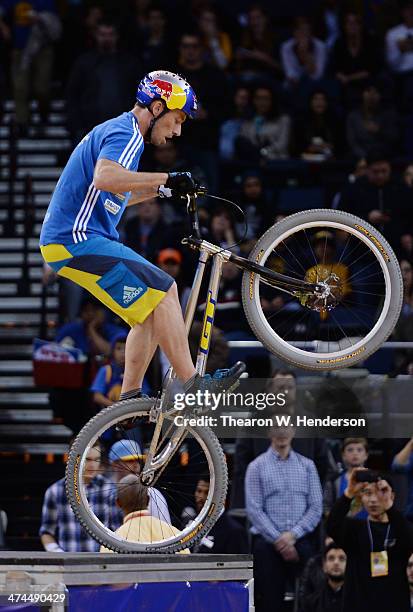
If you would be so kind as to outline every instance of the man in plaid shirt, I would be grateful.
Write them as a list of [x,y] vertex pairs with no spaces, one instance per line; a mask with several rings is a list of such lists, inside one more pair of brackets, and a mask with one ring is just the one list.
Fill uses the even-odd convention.
[[252,525],[254,562],[255,602],[257,612],[277,612],[283,610],[283,602],[288,583],[294,584],[294,579],[301,567],[315,552],[313,533],[320,521],[322,514],[322,493],[320,481],[314,462],[292,450],[291,443],[294,433],[293,428],[274,428],[270,430],[271,445],[267,451],[256,458],[247,468],[245,484],[245,497],[248,517]]
[[[42,521],[39,533],[45,550],[52,552],[99,552],[99,544],[87,534],[74,515],[66,495],[64,477],[50,486],[46,491],[43,504],[42,515]],[[102,523],[110,529],[114,531],[123,523],[122,511],[116,505],[116,486],[111,487],[110,482],[100,473],[101,463],[101,447],[95,446],[89,450],[86,460],[86,464],[84,472],[84,480],[87,486],[87,497],[92,510]]]

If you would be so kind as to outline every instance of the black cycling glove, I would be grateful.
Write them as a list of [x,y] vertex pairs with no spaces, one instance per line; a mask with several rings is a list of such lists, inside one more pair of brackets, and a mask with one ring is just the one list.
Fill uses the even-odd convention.
[[196,182],[193,178],[190,172],[174,172],[169,173],[168,178],[165,184],[160,186],[158,192],[160,197],[185,197],[188,195],[193,195],[196,190]]

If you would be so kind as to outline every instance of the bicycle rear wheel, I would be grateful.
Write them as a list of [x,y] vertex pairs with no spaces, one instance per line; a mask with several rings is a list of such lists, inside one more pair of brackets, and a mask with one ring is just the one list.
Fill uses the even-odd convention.
[[[98,542],[107,548],[116,552],[147,553],[173,553],[189,548],[204,537],[216,522],[223,508],[227,490],[227,469],[224,453],[214,433],[208,427],[190,427],[185,442],[189,448],[190,460],[186,468],[181,467],[177,452],[170,462],[165,466],[153,487],[147,487],[152,508],[151,521],[157,516],[163,522],[156,538],[149,537],[130,540],[126,525],[122,535],[115,532],[124,519],[116,503],[117,484],[121,477],[132,473],[139,474],[142,465],[137,462],[109,462],[105,451],[99,450],[100,458],[99,477],[104,476],[108,507],[103,510],[94,503],[93,488],[85,482],[90,474],[88,454],[111,433],[115,431],[126,441],[132,439],[134,429],[130,426],[147,422],[154,399],[137,399],[119,402],[103,410],[84,426],[71,447],[66,472],[66,492],[73,511],[84,528]],[[201,476],[209,479],[209,488],[206,498],[194,505],[194,490],[197,479]],[[159,455],[171,439],[167,429],[173,426],[171,418],[165,419],[166,429]],[[148,519],[142,519],[142,534],[148,532]],[[134,516],[134,532],[141,533]]]
[[260,238],[249,256],[250,260],[293,277],[315,283],[324,283],[332,293],[325,301],[304,294],[293,296],[268,285],[261,276],[252,272],[244,272],[242,290],[244,309],[252,331],[268,350],[291,364],[311,370],[331,370],[355,365],[373,353],[390,335],[399,317],[403,296],[402,277],[396,257],[389,244],[373,226],[351,214],[337,210],[315,209],[291,215],[273,226]]

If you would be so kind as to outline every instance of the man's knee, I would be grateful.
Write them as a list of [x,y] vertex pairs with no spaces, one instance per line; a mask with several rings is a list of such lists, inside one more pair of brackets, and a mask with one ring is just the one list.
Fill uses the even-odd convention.
[[168,290],[166,294],[164,299],[159,303],[161,304],[165,302],[165,301],[169,302],[172,300],[177,300],[179,301],[178,295],[178,291],[177,286],[175,280]]
[[167,293],[173,293],[177,294],[178,292],[177,285],[175,281],[174,281],[169,289]]

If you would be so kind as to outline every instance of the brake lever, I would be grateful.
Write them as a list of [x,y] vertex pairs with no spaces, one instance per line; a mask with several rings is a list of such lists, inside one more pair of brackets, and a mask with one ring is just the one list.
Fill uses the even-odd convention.
[[185,195],[182,194],[180,197],[183,199],[187,199],[189,197],[201,197],[207,195],[207,187],[196,184],[195,188],[193,193],[189,193]]
[[200,197],[207,195],[207,187],[199,185],[196,185],[196,196],[202,196]]

